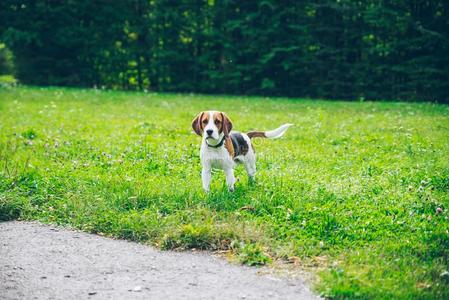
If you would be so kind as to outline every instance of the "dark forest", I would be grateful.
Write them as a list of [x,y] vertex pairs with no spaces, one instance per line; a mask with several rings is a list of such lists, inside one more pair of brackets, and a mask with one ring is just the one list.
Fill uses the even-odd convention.
[[388,0],[254,1],[176,1],[168,0],[146,1],[47,1],[42,0],[28,1],[2,0],[0,4],[0,39],[13,53],[15,60],[15,75],[23,84],[91,87],[95,86],[115,89],[224,94],[242,94],[356,100],[389,100],[449,102],[449,1]]

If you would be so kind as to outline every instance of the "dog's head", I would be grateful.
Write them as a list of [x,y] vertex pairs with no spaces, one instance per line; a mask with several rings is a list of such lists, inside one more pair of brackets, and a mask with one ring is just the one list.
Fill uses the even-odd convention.
[[196,117],[192,122],[192,127],[195,133],[207,140],[211,141],[215,140],[217,143],[223,136],[227,136],[232,129],[232,124],[231,120],[227,117],[225,113],[221,112],[213,111],[204,111],[199,113]]

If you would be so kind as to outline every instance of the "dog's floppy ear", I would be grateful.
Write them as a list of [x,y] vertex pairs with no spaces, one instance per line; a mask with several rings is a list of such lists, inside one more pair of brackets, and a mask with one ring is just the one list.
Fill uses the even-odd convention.
[[227,116],[225,113],[221,112],[221,113],[223,120],[223,125],[222,123],[223,128],[223,132],[225,136],[228,136],[230,132],[231,131],[233,126],[232,122]]
[[204,113],[205,112],[201,112],[194,118],[191,125],[193,129],[197,135],[202,136],[202,133],[201,120]]

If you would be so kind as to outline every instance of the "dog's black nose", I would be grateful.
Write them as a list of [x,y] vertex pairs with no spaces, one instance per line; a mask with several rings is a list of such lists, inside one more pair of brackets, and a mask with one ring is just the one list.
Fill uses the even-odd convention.
[[214,130],[208,129],[210,130],[206,130],[206,132],[210,137],[212,135],[213,131]]

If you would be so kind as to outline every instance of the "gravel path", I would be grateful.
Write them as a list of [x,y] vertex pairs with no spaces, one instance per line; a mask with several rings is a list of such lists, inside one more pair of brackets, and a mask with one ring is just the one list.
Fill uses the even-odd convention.
[[34,222],[0,222],[0,299],[317,299],[300,279],[283,279],[270,275],[259,275],[259,269],[233,265],[220,258],[214,257],[207,253],[171,252],[162,252],[141,244],[107,238]]

